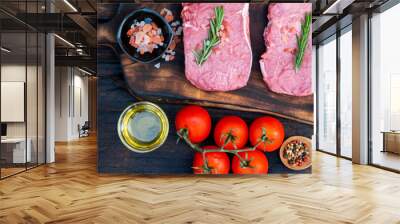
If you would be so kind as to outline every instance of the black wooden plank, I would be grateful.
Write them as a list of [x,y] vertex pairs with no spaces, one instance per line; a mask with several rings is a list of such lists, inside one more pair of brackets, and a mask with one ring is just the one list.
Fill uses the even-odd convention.
[[[193,152],[188,146],[183,143],[176,144],[177,136],[175,133],[174,120],[176,112],[183,106],[174,104],[159,104],[165,111],[170,121],[170,132],[166,142],[162,147],[150,153],[142,154],[133,152],[125,148],[119,139],[117,132],[117,123],[120,113],[129,105],[137,101],[124,87],[124,78],[118,56],[118,49],[106,40],[100,40],[98,54],[98,72],[99,76],[98,81],[98,171],[101,173],[123,173],[146,174],[188,174],[192,173],[191,167],[193,156]],[[285,126],[286,137],[297,135],[311,137],[313,133],[313,126],[285,119],[279,118]],[[236,115],[240,116],[249,124],[256,118],[263,115],[256,113],[232,111],[223,109],[208,108],[213,120],[213,124],[222,117],[228,115]],[[292,171],[285,167],[281,162],[279,156],[279,150],[271,153],[266,154],[269,161],[269,173],[311,173],[311,168],[301,171]],[[98,27],[100,31],[105,24],[107,20],[99,20]],[[111,9],[123,11],[123,6],[122,8],[117,5],[111,5]],[[211,137],[204,144],[213,144]],[[99,18],[105,18],[106,16],[102,16],[99,11]],[[119,12],[114,14],[118,16]]]

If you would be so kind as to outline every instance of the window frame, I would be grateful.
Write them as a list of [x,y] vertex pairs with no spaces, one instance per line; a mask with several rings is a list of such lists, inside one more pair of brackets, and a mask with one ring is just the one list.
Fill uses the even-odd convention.
[[377,164],[373,162],[373,134],[372,125],[373,121],[372,120],[373,116],[372,109],[373,106],[372,101],[372,95],[373,91],[372,84],[372,73],[373,69],[372,64],[372,52],[373,54],[372,47],[373,43],[372,32],[372,24],[373,14],[378,14],[383,13],[388,10],[397,5],[400,4],[399,0],[388,0],[388,1],[376,8],[368,11],[368,29],[367,33],[368,45],[368,59],[367,57],[368,63],[367,75],[368,81],[368,131],[368,165],[385,170],[397,173],[400,173],[400,170],[388,167],[383,165]]
[[[341,144],[341,122],[340,111],[341,113],[340,107],[341,103],[340,90],[341,72],[341,68],[340,59],[341,61],[340,48],[341,36],[348,32],[351,32],[352,28],[352,23],[348,23],[344,28],[338,29],[335,33],[328,37],[322,40],[316,44],[316,78],[315,76],[316,84],[316,126],[315,124],[316,130],[316,151],[322,152],[331,155],[348,160],[352,161],[352,158],[342,155]],[[319,48],[322,43],[326,44],[331,41],[336,41],[336,62],[335,60],[336,66],[336,152],[334,153],[328,151],[320,148],[319,137],[319,132],[320,134],[319,127],[319,96],[320,92],[319,83],[320,76],[319,71]]]

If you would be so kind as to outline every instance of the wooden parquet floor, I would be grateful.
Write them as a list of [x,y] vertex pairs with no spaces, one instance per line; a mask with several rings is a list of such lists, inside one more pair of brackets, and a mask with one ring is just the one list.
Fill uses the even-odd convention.
[[7,179],[0,181],[0,223],[119,223],[169,223],[173,224],[184,223],[319,223],[364,223],[379,224],[400,223],[400,175],[367,166],[352,165],[351,162],[321,153],[315,153],[314,160],[313,175],[284,175],[229,177],[220,178],[195,176],[179,177],[150,177],[126,175],[98,175],[96,171],[96,142],[94,137],[66,144],[57,144],[56,163],[40,167]]

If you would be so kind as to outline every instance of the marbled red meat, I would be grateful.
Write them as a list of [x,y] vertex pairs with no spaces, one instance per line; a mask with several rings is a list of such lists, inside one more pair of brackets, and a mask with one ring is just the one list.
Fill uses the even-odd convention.
[[[184,41],[185,63],[185,74],[187,79],[195,86],[200,89],[208,91],[228,91],[238,89],[246,85],[250,75],[252,60],[252,54],[250,42],[249,26],[248,3],[184,3],[182,12]],[[224,34],[219,45],[214,48],[209,58],[201,65],[197,65],[192,51],[198,51],[202,48],[204,40],[208,38],[209,23],[210,19],[214,18],[214,8],[218,6],[223,6],[224,12],[224,21],[223,19]]]
[[267,50],[261,57],[260,64],[264,80],[272,92],[296,96],[306,96],[312,94],[312,36],[310,31],[308,43],[301,68],[296,73],[294,64],[297,47],[296,35],[300,36],[301,30],[301,24],[304,20],[306,13],[310,13],[312,8],[311,3],[273,3],[269,5],[268,14],[268,24],[264,32],[264,37]]

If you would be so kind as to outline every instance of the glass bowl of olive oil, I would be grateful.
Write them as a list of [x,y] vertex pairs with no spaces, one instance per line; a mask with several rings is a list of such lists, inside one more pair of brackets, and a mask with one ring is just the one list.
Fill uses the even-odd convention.
[[153,151],[161,146],[167,138],[169,131],[169,121],[164,111],[158,106],[150,102],[137,102],[127,107],[120,116],[118,123],[118,133],[122,142],[129,150],[140,153],[144,153]]

